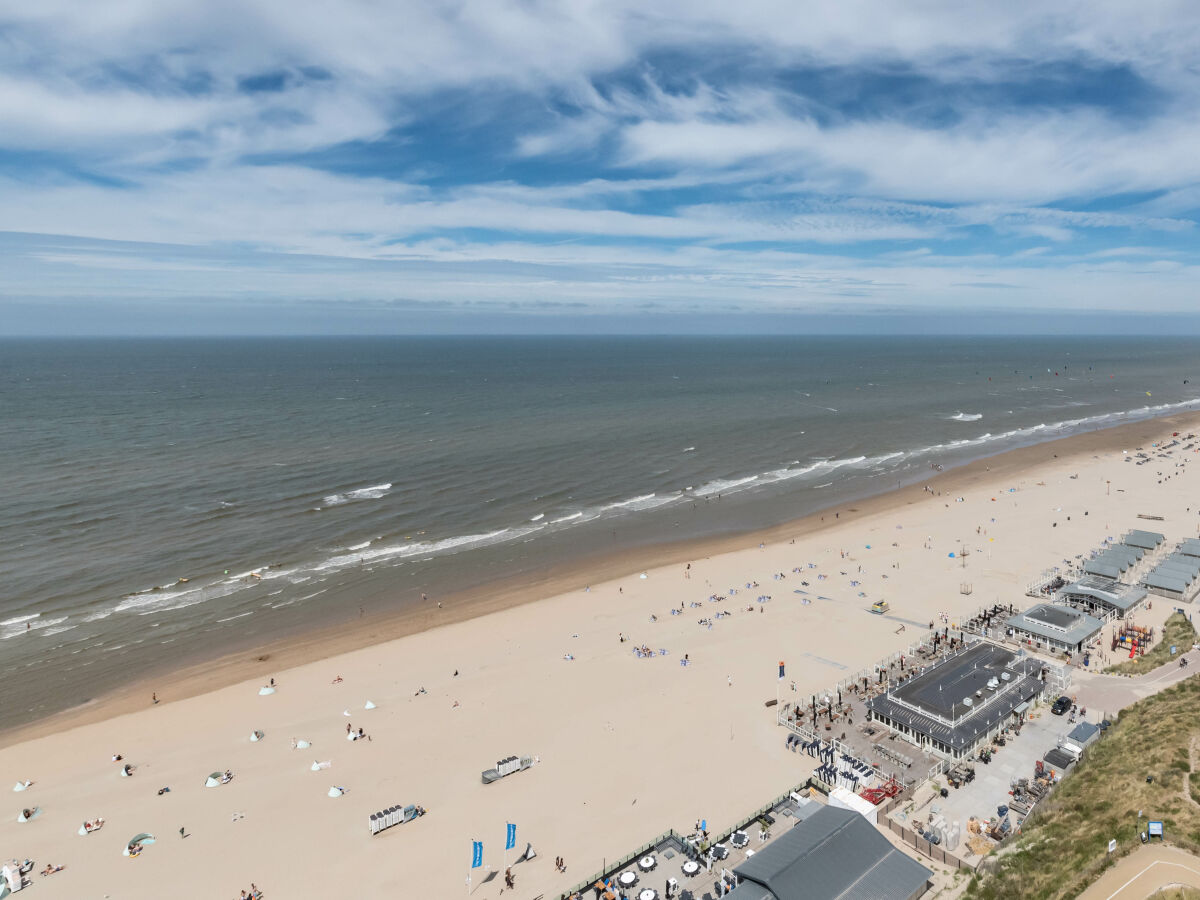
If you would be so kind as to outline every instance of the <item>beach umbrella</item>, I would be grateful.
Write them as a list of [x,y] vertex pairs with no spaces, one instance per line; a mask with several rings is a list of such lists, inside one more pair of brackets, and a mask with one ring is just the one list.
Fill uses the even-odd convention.
[[154,843],[155,839],[153,835],[148,833],[141,833],[132,838],[125,846],[123,853],[124,856],[131,856],[130,851],[132,847],[142,846]]

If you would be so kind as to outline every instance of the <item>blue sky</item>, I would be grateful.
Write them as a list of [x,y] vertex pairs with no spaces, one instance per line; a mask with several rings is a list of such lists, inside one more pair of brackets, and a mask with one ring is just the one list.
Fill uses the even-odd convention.
[[618,2],[504,3],[124,2],[94,5],[42,0],[0,7],[0,333],[687,330],[923,329],[935,321],[1013,328],[1199,329],[1200,8],[1184,3],[833,4]]

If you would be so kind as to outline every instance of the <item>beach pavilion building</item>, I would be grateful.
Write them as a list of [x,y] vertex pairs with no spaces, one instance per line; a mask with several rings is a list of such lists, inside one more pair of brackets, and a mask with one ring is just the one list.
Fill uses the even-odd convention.
[[1108,577],[1092,575],[1085,575],[1078,580],[1059,589],[1054,595],[1055,603],[1069,605],[1102,619],[1124,618],[1128,613],[1140,607],[1144,602],[1148,592],[1145,587],[1129,585]]
[[886,692],[867,701],[868,717],[916,745],[948,760],[959,760],[970,756],[978,746],[988,742],[1026,709],[1044,688],[1042,663],[986,641],[980,641],[898,683],[890,683]]
[[933,872],[896,848],[859,813],[834,807],[822,807],[818,812],[790,829],[734,869],[739,885],[725,896],[726,900],[850,900],[855,897],[875,900],[916,900],[928,891]]
[[1064,651],[1072,654],[1077,653],[1098,636],[1104,625],[1104,621],[1066,605],[1043,603],[1010,617],[1006,622],[1008,633],[1019,641],[1027,643],[1039,650]]

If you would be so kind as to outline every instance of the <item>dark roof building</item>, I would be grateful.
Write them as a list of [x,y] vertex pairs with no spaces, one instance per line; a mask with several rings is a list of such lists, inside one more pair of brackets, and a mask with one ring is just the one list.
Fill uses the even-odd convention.
[[823,807],[819,812],[782,835],[733,870],[740,883],[726,898],[730,900],[915,900],[928,890],[932,872],[896,848],[858,813],[833,807]]
[[948,759],[960,759],[970,754],[979,743],[988,740],[1005,727],[1017,708],[1040,694],[1043,688],[1041,663],[985,641],[979,641],[961,652],[939,662],[866,702],[869,716],[917,745]]

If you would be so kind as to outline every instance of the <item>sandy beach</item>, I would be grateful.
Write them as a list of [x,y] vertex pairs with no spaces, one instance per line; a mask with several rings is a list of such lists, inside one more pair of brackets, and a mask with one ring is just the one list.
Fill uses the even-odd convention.
[[[539,857],[514,867],[517,895],[554,897],[613,857],[669,828],[687,829],[700,817],[716,829],[808,777],[808,759],[787,752],[766,701],[776,697],[778,661],[788,666],[783,690],[808,695],[902,647],[942,612],[954,619],[993,601],[1029,605],[1024,586],[1041,572],[1147,521],[1173,541],[1198,535],[1200,503],[1191,499],[1182,448],[1140,466],[1124,460],[1136,449],[1200,428],[1195,415],[1147,421],[1018,450],[930,477],[930,481],[739,539],[677,545],[547,572],[540,580],[431,600],[427,608],[403,618],[365,620],[336,633],[303,636],[145,683],[2,737],[0,787],[10,804],[0,821],[0,853],[67,868],[35,881],[39,897],[235,897],[253,882],[269,897],[465,895],[471,840],[483,840],[485,868],[473,872],[472,897],[499,897],[504,873],[504,823],[516,823],[518,852],[530,841]],[[378,809],[411,802],[430,810],[424,817],[371,838],[367,816]],[[479,773],[507,755],[536,755],[532,769],[484,786]],[[135,860],[121,855],[127,841],[140,832],[157,837]],[[230,783],[206,789],[207,774],[230,770]],[[868,613],[878,598],[892,605],[888,619]],[[78,836],[81,824],[100,816],[101,830]],[[19,824],[18,813],[35,805],[41,815]],[[364,740],[347,741],[347,727],[363,728]],[[656,655],[639,659],[633,648],[645,645]],[[34,783],[23,793],[7,793],[25,779]],[[259,695],[273,677],[275,693]]]

